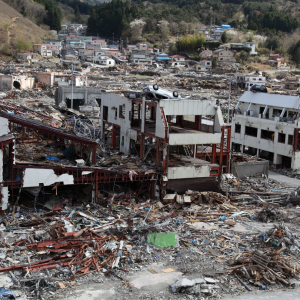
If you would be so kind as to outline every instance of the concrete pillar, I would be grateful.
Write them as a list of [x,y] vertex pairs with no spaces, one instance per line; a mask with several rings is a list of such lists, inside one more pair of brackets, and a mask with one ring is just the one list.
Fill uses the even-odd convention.
[[274,153],[273,164],[276,168],[279,167],[281,167],[282,163],[282,155],[280,155],[276,153]]
[[216,144],[213,144],[212,147],[212,163],[215,163],[216,161]]
[[142,102],[142,109],[141,124],[141,132],[144,132],[145,130],[145,125],[146,111],[145,104],[146,102],[145,97],[143,97]]
[[261,150],[257,149],[257,154],[256,154],[259,159],[259,151]]
[[88,89],[87,88],[83,88],[85,89],[85,102],[84,102],[86,106],[88,103]]

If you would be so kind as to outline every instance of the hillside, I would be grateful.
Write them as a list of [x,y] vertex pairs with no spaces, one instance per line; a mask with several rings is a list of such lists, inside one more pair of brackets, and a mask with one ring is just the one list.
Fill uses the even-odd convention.
[[31,44],[36,43],[42,42],[42,37],[46,36],[47,32],[33,23],[33,22],[26,18],[25,18],[19,13],[7,4],[0,0],[0,4],[1,8],[0,13],[0,49],[3,54],[10,54],[15,55],[17,51],[30,50]]

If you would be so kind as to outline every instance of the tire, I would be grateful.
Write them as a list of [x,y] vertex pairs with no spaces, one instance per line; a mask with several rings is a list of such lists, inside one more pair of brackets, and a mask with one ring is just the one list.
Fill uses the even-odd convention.
[[173,96],[177,98],[178,96],[178,92],[174,91],[173,94]]
[[153,87],[154,90],[158,90],[159,89],[157,84],[154,84]]

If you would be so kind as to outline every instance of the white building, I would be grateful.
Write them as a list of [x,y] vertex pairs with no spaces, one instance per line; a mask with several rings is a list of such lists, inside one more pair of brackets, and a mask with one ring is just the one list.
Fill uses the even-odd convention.
[[237,85],[246,90],[250,90],[250,87],[255,84],[265,86],[266,82],[266,77],[250,75],[241,74],[237,74],[236,77],[236,81]]
[[204,60],[206,61],[201,61],[200,64],[196,65],[196,72],[209,72],[212,68],[212,62],[209,60]]
[[94,61],[97,62],[99,62],[99,64],[109,66],[115,66],[115,60],[111,58],[110,58],[107,56],[101,56],[96,58],[98,59]]
[[253,42],[245,42],[243,45],[246,47],[251,48],[251,50],[249,54],[252,55],[258,54],[257,53],[255,50],[255,43]]
[[246,153],[270,160],[270,163],[277,167],[285,167],[295,169],[300,168],[300,142],[299,138],[300,124],[300,98],[297,96],[292,96],[264,93],[259,92],[255,93],[247,91],[240,98],[236,107],[234,116],[232,120],[231,141],[231,150],[239,152]]

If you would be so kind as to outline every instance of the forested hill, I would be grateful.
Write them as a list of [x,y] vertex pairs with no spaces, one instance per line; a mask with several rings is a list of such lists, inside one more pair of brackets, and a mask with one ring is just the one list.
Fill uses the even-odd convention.
[[[131,1],[114,0],[109,3],[100,4],[92,9],[88,22],[90,33],[102,35],[110,35],[113,31],[115,35],[119,36],[130,28],[130,23],[135,19],[139,19],[143,18],[146,23],[146,31],[151,31],[151,23],[158,22],[165,19],[169,24],[171,33],[181,33],[180,22],[191,23],[200,22],[204,24],[209,24],[212,22],[217,25],[226,24],[230,24],[234,27],[261,31],[259,32],[271,30],[274,31],[290,32],[299,27],[299,23],[300,17],[297,3],[289,2],[283,2],[282,5],[278,5],[273,1],[268,1],[250,2],[242,0],[207,0],[203,1],[199,0],[152,0],[145,2],[139,0]],[[174,22],[175,26],[171,25]]]

